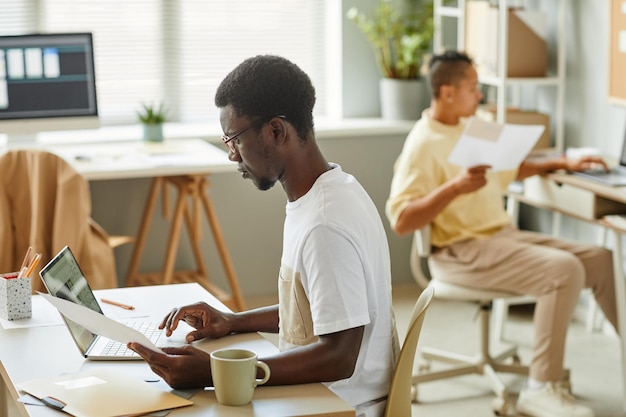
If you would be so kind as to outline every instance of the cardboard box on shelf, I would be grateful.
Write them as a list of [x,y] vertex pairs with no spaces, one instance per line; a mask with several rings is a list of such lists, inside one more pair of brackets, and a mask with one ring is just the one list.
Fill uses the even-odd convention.
[[[519,8],[509,8],[508,21],[508,36],[507,77],[545,77],[547,73],[548,59],[547,46],[545,38],[546,32],[546,14],[539,11],[532,11]],[[491,6],[488,1],[474,0],[467,0],[466,5],[465,47],[468,54],[474,59],[480,74],[493,76],[498,74],[499,63],[498,58],[499,43],[498,28],[498,8]]]
[[[506,123],[512,124],[535,125],[542,125],[546,127],[542,135],[532,150],[551,148],[550,117],[550,115],[534,111],[528,111],[513,107],[507,108]],[[496,112],[496,108],[493,104],[480,107],[484,110],[490,112],[495,120],[497,116]]]

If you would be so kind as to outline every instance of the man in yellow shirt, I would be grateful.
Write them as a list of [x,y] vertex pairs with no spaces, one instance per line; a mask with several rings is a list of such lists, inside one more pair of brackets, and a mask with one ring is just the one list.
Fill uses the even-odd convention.
[[431,59],[429,77],[433,95],[430,108],[425,111],[410,133],[396,162],[386,211],[393,230],[400,235],[411,233],[429,224],[432,228],[432,243],[434,250],[429,263],[433,277],[453,283],[477,288],[499,290],[538,297],[535,312],[535,342],[528,385],[519,395],[517,411],[533,417],[593,417],[593,412],[589,408],[576,404],[559,384],[564,372],[563,363],[567,328],[582,288],[590,286],[606,317],[615,327],[617,323],[611,253],[603,248],[555,239],[542,234],[515,229],[503,206],[503,193],[512,181],[560,169],[576,171],[598,164],[607,167],[600,158],[588,157],[577,160],[555,159],[538,162],[524,161],[515,172],[492,172],[488,166],[477,166],[466,169],[452,164],[447,160],[464,129],[468,118],[475,115],[482,97],[477,74],[471,58],[460,52],[448,51]]

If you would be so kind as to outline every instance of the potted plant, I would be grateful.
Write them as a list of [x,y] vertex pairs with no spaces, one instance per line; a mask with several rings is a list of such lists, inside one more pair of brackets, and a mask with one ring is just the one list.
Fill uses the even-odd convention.
[[166,111],[162,102],[158,106],[142,103],[142,107],[140,111],[138,111],[138,117],[143,126],[143,139],[147,141],[156,142],[163,142],[163,132],[162,128],[163,124],[166,120]]
[[[374,52],[377,64],[382,76],[381,83],[381,104],[384,118],[399,119],[416,119],[425,105],[419,104],[426,102],[428,96],[424,84],[420,79],[420,69],[425,56],[430,52],[434,29],[432,0],[404,0],[395,5],[392,0],[380,0],[370,18],[353,6],[347,13],[347,18],[355,23],[368,40]],[[395,94],[408,94],[405,98],[399,97]],[[388,107],[386,102],[391,99]]]

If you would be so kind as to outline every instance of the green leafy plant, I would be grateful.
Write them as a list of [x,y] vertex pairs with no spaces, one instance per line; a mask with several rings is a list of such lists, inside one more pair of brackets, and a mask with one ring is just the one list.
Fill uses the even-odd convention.
[[416,79],[420,77],[420,68],[425,55],[430,52],[434,29],[432,0],[404,0],[401,6],[397,8],[393,5],[393,0],[380,0],[374,11],[373,16],[369,17],[355,7],[350,8],[347,13],[347,18],[355,23],[368,40],[374,51],[378,66],[383,76],[387,78],[408,79]]
[[142,109],[137,112],[139,120],[144,124],[163,124],[166,120],[166,110],[162,102],[157,106],[149,104],[142,103]]

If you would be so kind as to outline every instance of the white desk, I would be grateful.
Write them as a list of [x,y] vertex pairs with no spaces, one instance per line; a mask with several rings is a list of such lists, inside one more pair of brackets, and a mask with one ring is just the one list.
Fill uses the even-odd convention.
[[165,141],[161,143],[151,143],[140,141],[114,141],[106,143],[89,143],[65,145],[41,145],[37,148],[48,150],[63,157],[80,173],[88,180],[101,180],[162,177],[169,176],[207,174],[225,172],[234,172],[236,168],[236,163],[229,161],[226,151],[200,139],[175,139]]
[[[3,396],[7,388],[13,401],[20,396],[14,385],[31,379],[55,376],[62,373],[75,372],[95,367],[116,367],[128,373],[155,376],[144,361],[116,362],[106,362],[88,361],[83,359],[64,325],[5,330],[0,328],[0,373],[2,377],[0,388]],[[355,410],[320,383],[290,386],[261,386],[256,389],[252,403],[241,407],[223,406],[217,403],[213,390],[206,390],[196,393],[191,399],[195,405],[171,411],[171,417],[249,416],[260,417],[299,416],[355,416]],[[160,321],[171,307],[202,301],[225,308],[218,300],[196,283],[158,286],[113,289],[96,291],[96,297],[105,297],[133,303],[137,309],[147,313],[151,320]],[[217,340],[196,342],[197,347],[210,351],[227,346],[234,346],[255,351],[260,357],[277,352],[277,347],[256,333],[231,336]],[[16,403],[24,417],[60,417],[64,414],[47,407]],[[174,334],[174,345],[184,342],[185,329],[181,329]],[[6,403],[0,415],[6,415]],[[39,314],[36,309],[32,315]]]

